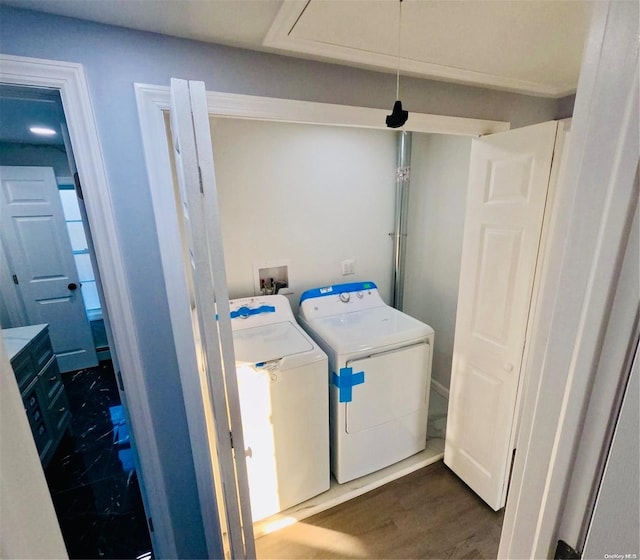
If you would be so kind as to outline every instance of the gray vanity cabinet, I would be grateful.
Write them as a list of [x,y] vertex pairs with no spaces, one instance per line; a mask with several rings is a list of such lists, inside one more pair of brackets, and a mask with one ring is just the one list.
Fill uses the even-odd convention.
[[47,324],[2,330],[2,334],[16,378],[41,462],[46,468],[71,420],[69,405],[56,360],[49,337]]

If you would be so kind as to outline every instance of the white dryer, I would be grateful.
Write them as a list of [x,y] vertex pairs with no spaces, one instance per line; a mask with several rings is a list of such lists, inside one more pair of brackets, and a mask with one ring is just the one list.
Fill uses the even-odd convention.
[[232,300],[230,304],[240,403],[253,519],[256,521],[295,505],[329,489],[330,481],[327,375],[327,356],[295,321],[288,299],[280,294]]
[[427,421],[434,333],[431,327],[384,303],[373,281],[329,286],[306,291],[301,295],[299,322],[329,356],[330,374],[331,469],[337,481],[343,483],[383,468],[423,450],[426,446]]

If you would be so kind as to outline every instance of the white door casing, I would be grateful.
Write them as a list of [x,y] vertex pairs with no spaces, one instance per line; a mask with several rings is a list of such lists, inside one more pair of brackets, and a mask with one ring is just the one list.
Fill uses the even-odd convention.
[[[628,241],[630,223],[638,200],[639,115],[638,2],[596,2],[575,104],[564,181],[558,198],[550,238],[544,285],[539,297],[536,312],[541,326],[532,341],[522,405],[522,419],[498,558],[552,557],[559,537],[575,547],[587,500],[571,500],[569,484],[595,466],[590,460],[583,461],[582,448],[592,443],[597,431],[606,430],[611,409],[604,405],[599,393],[600,414],[593,416],[595,430],[585,425],[585,412],[594,404],[590,397],[600,384],[599,377],[615,384],[629,372],[622,365],[630,341],[619,335],[630,317],[616,312],[613,295],[619,286],[624,247]],[[637,282],[635,299],[624,297],[622,307],[634,316],[637,312]],[[572,518],[570,532],[559,532],[568,517]],[[606,340],[615,332],[617,343],[615,352]]]
[[30,324],[47,323],[53,347],[61,372],[96,366],[98,362],[90,327],[86,314],[75,264],[53,169],[45,167],[2,166],[0,170],[2,227],[2,239],[14,280],[18,286]]
[[[165,114],[171,110],[170,87],[135,83],[135,88],[149,181],[156,221],[164,226],[157,231],[174,338],[178,359],[196,471],[200,499],[206,529],[215,534],[212,524],[208,524],[206,519],[213,519],[218,510],[222,519],[224,512],[217,498],[207,485],[212,487],[211,458],[203,442],[207,439],[205,422],[208,411],[203,408],[200,381],[192,379],[191,372],[197,367],[194,349],[195,342],[189,303],[192,289],[182,269],[175,264],[183,259],[183,247],[181,239],[181,228],[177,214],[170,154],[172,140],[167,141]],[[206,92],[209,116],[216,115],[240,118],[255,118],[279,121],[358,126],[384,129],[384,110],[377,109],[215,92]],[[473,136],[507,130],[510,125],[506,122],[491,121],[435,115],[413,114],[408,124],[410,130],[428,133],[459,134]]]
[[511,458],[511,444],[518,385],[546,202],[557,123],[547,122],[474,140],[471,155],[467,204],[463,242],[445,451],[445,463],[496,511],[504,506]]
[[[186,283],[189,288],[193,335],[199,368],[191,373],[200,377],[202,406],[207,422],[206,433],[208,441],[211,477],[217,481],[216,490],[222,495],[217,504],[224,509],[218,514],[224,519],[225,555],[232,559],[255,558],[255,546],[252,524],[248,482],[231,324],[213,159],[205,86],[200,82],[171,79],[171,128],[178,186],[177,193],[180,233],[183,243],[182,265]],[[202,509],[206,524],[214,512]],[[214,535],[207,534],[210,549],[214,544]]]
[[175,535],[178,522],[171,515],[169,493],[152,416],[152,408],[148,398],[149,392],[142,355],[125,267],[118,237],[114,209],[88,85],[82,65],[75,63],[0,54],[0,82],[10,84],[59,89],[79,174],[84,182],[84,198],[105,296],[103,303],[108,310],[112,328],[112,337],[122,375],[122,381],[126,394],[141,465],[139,475],[145,510],[155,529],[150,534],[155,555],[159,557],[177,558],[178,550]]

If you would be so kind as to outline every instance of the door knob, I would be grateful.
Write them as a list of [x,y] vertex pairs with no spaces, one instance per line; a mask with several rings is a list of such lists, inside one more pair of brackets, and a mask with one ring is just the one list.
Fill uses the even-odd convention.
[[514,365],[511,363],[506,363],[504,367],[505,370],[509,373],[511,373],[514,369]]
[[77,284],[72,282],[73,283],[69,283],[68,286],[67,286],[70,291],[74,291],[78,288]]

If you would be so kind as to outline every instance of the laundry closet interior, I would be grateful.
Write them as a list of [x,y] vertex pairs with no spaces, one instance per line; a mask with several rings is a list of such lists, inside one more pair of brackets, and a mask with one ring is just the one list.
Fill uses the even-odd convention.
[[[394,301],[394,237],[400,134],[410,135],[410,165],[403,172],[409,174],[406,248],[401,310],[435,329],[426,450],[345,485],[332,480],[331,489],[309,500],[253,524],[256,537],[329,508],[443,458],[451,379],[465,225],[470,177],[470,161],[474,135],[429,133],[219,116],[209,116],[219,207],[219,217],[230,300],[259,295],[272,280],[270,276],[284,271],[286,280],[278,290],[289,300],[294,316],[298,313],[300,297],[304,290],[353,282],[375,282],[386,304]],[[508,316],[506,306],[515,305],[511,283],[518,274],[518,244],[524,235],[509,226],[482,229],[486,243],[475,249],[483,258],[469,261],[478,269],[465,272],[476,277],[475,299],[471,301],[470,326],[484,338],[497,341],[513,326],[493,317],[484,322],[477,314]],[[544,239],[551,222],[551,201],[559,168],[557,156],[551,171],[554,143],[557,155],[568,124],[547,123],[545,192],[536,218],[538,231],[528,289],[530,298],[521,330],[525,331],[534,314],[530,312],[544,257]],[[512,165],[491,164],[481,195],[480,204],[530,199],[532,194],[522,188],[516,193],[493,183],[491,178],[525,184],[534,175],[533,164],[540,156],[523,155]],[[488,408],[502,406],[499,396],[481,385],[495,382],[472,372],[463,388],[459,383],[456,404],[482,416]],[[461,455],[483,471],[482,460],[493,452],[473,447],[490,441],[481,434],[471,432],[469,437],[479,442],[466,449],[463,441],[451,443],[456,466]],[[512,406],[508,440],[512,447],[517,426],[517,410]],[[473,428],[469,415],[457,423],[457,429],[483,430],[482,422]],[[169,112],[163,113],[168,144],[172,144]],[[516,380],[511,388],[514,404],[519,384],[517,377],[521,364],[515,362]],[[503,506],[507,488],[501,489],[502,497],[490,504],[496,510]],[[178,193],[175,161],[172,157],[173,186]],[[505,265],[503,252],[513,259],[514,266]],[[478,301],[478,292],[483,289],[491,293]],[[514,372],[514,363],[503,364],[508,373]],[[475,390],[480,404],[468,401]],[[526,350],[518,359],[526,360]],[[495,295],[502,289],[507,296]]]

